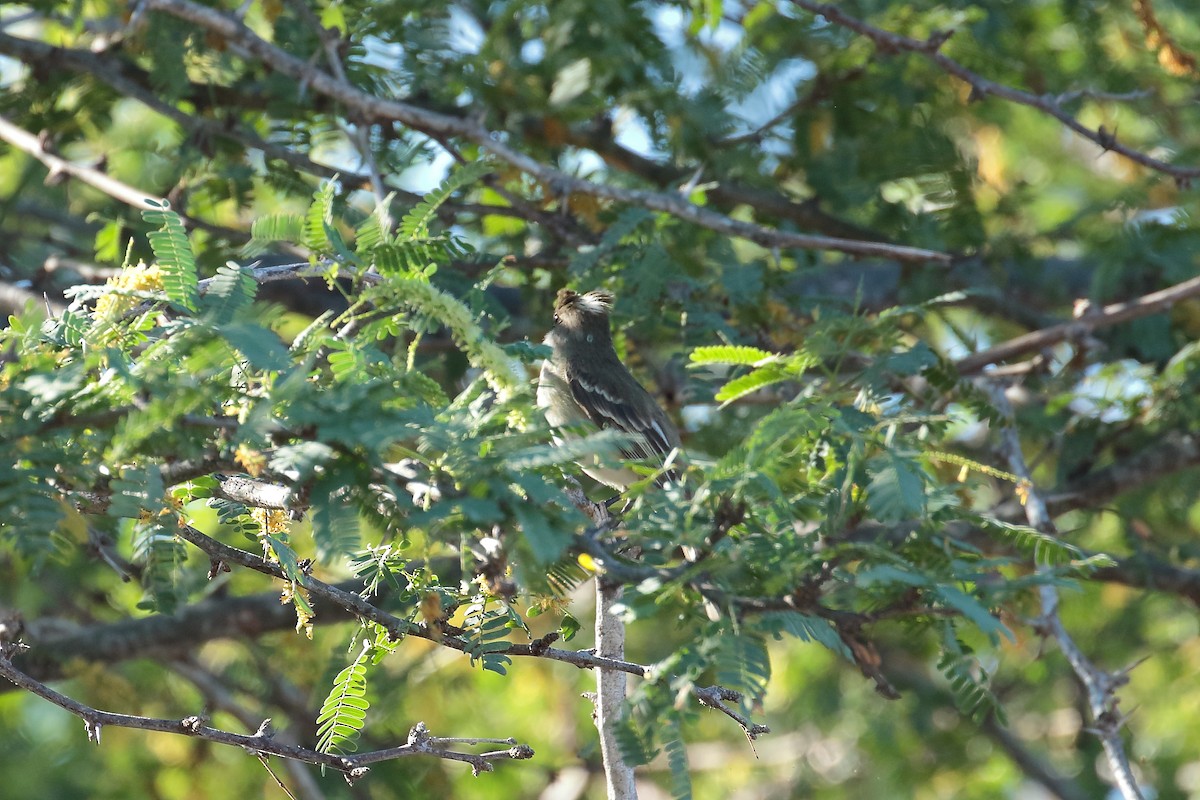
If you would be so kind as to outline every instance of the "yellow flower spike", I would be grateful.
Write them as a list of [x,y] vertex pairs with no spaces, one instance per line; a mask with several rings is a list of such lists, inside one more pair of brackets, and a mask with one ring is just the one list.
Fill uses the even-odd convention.
[[260,476],[267,463],[267,459],[261,452],[243,443],[238,445],[234,457],[235,462],[243,467],[247,473],[256,478]]

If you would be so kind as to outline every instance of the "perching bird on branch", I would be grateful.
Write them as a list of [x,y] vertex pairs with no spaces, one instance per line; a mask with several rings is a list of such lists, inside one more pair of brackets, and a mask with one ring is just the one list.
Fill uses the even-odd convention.
[[[545,411],[547,420],[555,429],[555,442],[561,444],[569,435],[569,428],[616,429],[629,435],[619,448],[625,460],[642,460],[665,469],[660,482],[678,480],[678,474],[670,465],[677,463],[680,439],[677,429],[660,406],[620,361],[613,345],[609,316],[614,299],[611,293],[599,289],[583,293],[564,288],[557,295],[553,327],[543,341],[553,349],[553,355],[542,364],[536,401]],[[593,456],[579,463],[584,472],[599,482],[621,491],[644,477],[627,466],[602,462]]]

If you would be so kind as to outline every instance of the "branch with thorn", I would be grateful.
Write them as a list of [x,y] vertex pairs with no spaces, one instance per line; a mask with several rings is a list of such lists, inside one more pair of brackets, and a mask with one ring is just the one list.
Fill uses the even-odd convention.
[[[1087,704],[1093,720],[1092,732],[1099,738],[1117,788],[1125,800],[1143,800],[1143,796],[1127,755],[1121,733],[1127,718],[1119,711],[1116,690],[1127,681],[1129,668],[1116,673],[1107,673],[1090,661],[1066,629],[1059,615],[1060,597],[1053,582],[1044,582],[1039,587],[1043,613],[1034,623],[1034,627],[1043,637],[1055,639],[1085,692]],[[1044,499],[1034,484],[1021,447],[1019,434],[1013,422],[1013,411],[1001,386],[990,382],[987,387],[993,403],[1007,420],[1000,432],[1000,449],[1010,469],[1023,483],[1025,513],[1030,526],[1045,533],[1058,534]]]
[[[88,740],[100,745],[102,731],[105,725],[189,736],[224,745],[239,746],[259,757],[274,756],[331,768],[342,772],[351,783],[367,774],[370,764],[401,758],[422,755],[469,764],[475,774],[492,771],[494,761],[528,759],[534,756],[532,748],[510,739],[442,739],[431,736],[423,721],[413,726],[405,745],[351,756],[344,756],[280,742],[275,737],[270,718],[263,720],[254,734],[241,734],[210,727],[202,716],[190,716],[180,720],[147,717],[103,711],[83,704],[37,681],[14,667],[7,652],[0,655],[0,675],[20,687],[70,712],[83,720]],[[470,742],[511,744],[508,748],[477,754],[448,749],[448,745]]]

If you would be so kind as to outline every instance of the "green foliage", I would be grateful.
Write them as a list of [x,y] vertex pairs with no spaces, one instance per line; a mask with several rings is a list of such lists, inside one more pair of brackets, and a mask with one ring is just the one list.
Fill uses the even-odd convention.
[[814,642],[847,659],[851,658],[850,650],[827,621],[794,611],[773,611],[762,615],[759,622],[763,629],[778,635],[784,633],[795,637],[803,642]]
[[357,751],[359,737],[365,725],[366,714],[370,706],[367,696],[367,681],[366,676],[372,650],[369,642],[364,642],[364,646],[356,660],[339,673],[322,705],[316,721],[317,729],[316,749],[321,752],[344,755]]
[[671,794],[674,800],[689,800],[692,796],[692,786],[685,743],[684,743],[680,721],[676,715],[669,715],[663,722],[663,735],[665,752],[670,773]]
[[992,714],[1000,724],[1006,724],[1003,706],[990,688],[990,677],[973,655],[972,649],[961,642],[947,628],[937,667],[948,682],[953,693],[955,705],[963,713],[978,721]]
[[257,284],[252,274],[246,269],[233,262],[230,262],[219,268],[209,284],[202,303],[202,312],[209,316],[216,325],[225,325],[233,321],[249,308],[253,302],[257,289]]
[[297,214],[285,213],[278,213],[261,216],[254,220],[251,229],[251,241],[244,250],[246,254],[252,256],[260,254],[270,244],[276,242],[294,242],[299,240],[303,237],[305,228],[305,217]]
[[343,488],[349,473],[332,472],[317,480],[312,489],[312,533],[318,560],[327,564],[337,563],[358,551],[361,546],[358,520],[353,507],[347,503]]
[[484,597],[475,598],[465,609],[464,623],[467,633],[463,638],[465,646],[464,650],[470,657],[472,665],[478,664],[485,670],[505,675],[512,659],[500,652],[508,648],[508,635],[513,628],[524,628],[523,620],[506,604],[494,604]]
[[[1104,795],[1085,728],[1060,722],[1079,690],[1034,626],[1043,586],[1061,590],[1063,620],[1095,662],[1110,670],[1152,654],[1122,695],[1140,776],[1166,794],[1185,784],[1200,740],[1184,711],[1194,706],[1195,431],[1200,423],[1200,315],[1192,298],[1132,323],[1091,326],[1089,314],[1194,276],[1199,205],[1186,183],[1063,133],[1061,120],[983,90],[967,94],[924,49],[887,52],[860,30],[786,4],[580,2],[246,4],[244,26],[324,77],[306,82],[167,8],[126,19],[126,4],[43,1],[3,14],[1,116],[39,141],[0,151],[0,301],[11,314],[0,341],[0,605],[25,617],[30,664],[52,664],[91,705],[170,717],[210,702],[152,654],[112,664],[51,663],[55,638],[74,625],[101,637],[272,594],[286,609],[219,629],[231,642],[195,648],[194,658],[246,707],[295,717],[295,691],[327,686],[320,655],[371,640],[335,681],[317,719],[322,750],[351,753],[366,728],[366,672],[371,666],[371,746],[425,718],[440,734],[520,736],[539,756],[487,776],[489,796],[527,796],[588,754],[583,672],[504,651],[552,632],[588,648],[583,585],[598,570],[623,583],[630,658],[651,661],[650,678],[636,681],[619,737],[623,752],[677,798],[754,790],[795,797],[1010,796],[1028,782],[1019,764],[955,715],[1014,720],[1011,736],[1065,770],[1078,796]],[[1187,4],[1159,0],[1157,34],[1140,11],[1086,14],[1067,4],[857,4],[838,7],[885,32],[926,40],[988,80],[1029,91],[1124,145],[1185,165],[1200,161],[1200,111],[1185,60],[1200,32]],[[620,522],[597,528],[560,491],[577,462],[619,451],[620,433],[602,430],[554,447],[531,388],[556,288],[612,288],[619,353],[684,431],[683,485],[642,483],[611,506]],[[262,770],[199,751],[181,760],[156,747],[90,748],[54,733],[27,696],[0,705],[5,797],[162,795],[257,796]],[[716,683],[742,692],[741,713],[811,743],[795,766],[727,747],[730,768],[688,769],[688,744],[741,739],[722,714],[697,711],[691,688]],[[466,796],[462,765],[415,759],[373,766],[370,791],[385,796]],[[1071,334],[964,376],[958,358],[1079,316]],[[401,642],[376,625],[351,631],[313,580],[349,588],[393,616]],[[259,266],[229,259],[303,252],[305,278],[259,287]],[[284,581],[200,553],[180,532],[262,555]],[[883,256],[778,246],[783,231],[874,243]],[[228,488],[232,476],[284,489],[291,508],[275,515]],[[106,194],[99,173],[158,200],[143,214]],[[1018,480],[997,435],[1014,425],[1034,478]],[[1047,501],[1059,532],[1025,524],[1031,492]],[[935,248],[953,262],[890,259],[891,245]],[[367,108],[326,90],[341,77],[382,102]],[[906,699],[886,707],[872,691],[890,679]],[[271,635],[293,612],[303,636]],[[1011,420],[991,399],[1007,387]],[[86,170],[44,167],[52,154]],[[612,494],[583,480],[596,501]]]
[[494,169],[487,161],[475,161],[454,171],[434,190],[426,194],[425,199],[405,215],[400,224],[399,234],[403,239],[414,240],[428,238],[428,226],[438,209],[455,191],[474,184]]
[[315,255],[324,255],[334,249],[333,238],[336,234],[333,225],[333,208],[336,186],[333,180],[323,182],[313,195],[313,201],[304,217],[301,242],[305,248]]
[[134,563],[141,567],[141,579],[146,595],[137,606],[144,610],[167,614],[173,613],[182,602],[186,600],[187,594],[180,584],[182,567],[186,559],[186,551],[172,526],[153,523],[138,523],[133,526],[132,552]]
[[198,280],[195,257],[185,229],[181,220],[166,201],[156,202],[147,200],[155,209],[142,212],[147,223],[158,226],[158,230],[149,233],[147,237],[163,275],[163,284],[168,300],[188,311],[195,311],[198,301]]

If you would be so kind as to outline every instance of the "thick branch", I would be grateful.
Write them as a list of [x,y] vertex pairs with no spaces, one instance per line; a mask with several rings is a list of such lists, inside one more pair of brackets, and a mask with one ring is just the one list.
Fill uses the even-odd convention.
[[[93,167],[69,161],[49,151],[42,139],[12,123],[6,118],[0,115],[0,138],[38,160],[50,170],[50,176],[67,175],[92,187],[120,202],[139,210],[146,210],[154,207],[147,203],[154,193],[145,191],[124,183]],[[242,232],[226,228],[191,217],[182,211],[177,212],[188,227],[202,229],[233,241],[246,241],[249,237]]]
[[[636,800],[637,792],[633,768],[622,756],[617,739],[617,729],[626,698],[627,681],[623,671],[598,670],[596,674],[597,686],[594,719],[599,736],[608,800]],[[596,606],[595,633],[598,656],[623,660],[625,649],[625,627],[617,609],[622,596],[622,585],[607,582],[602,575],[596,578]]]
[[1200,295],[1200,276],[1130,301],[1107,305],[1095,313],[1086,314],[1075,320],[1021,335],[983,351],[969,355],[957,361],[956,366],[961,374],[968,375],[979,373],[985,366],[1053,345],[1065,340],[1077,338],[1098,329],[1158,313],[1188,298]]

